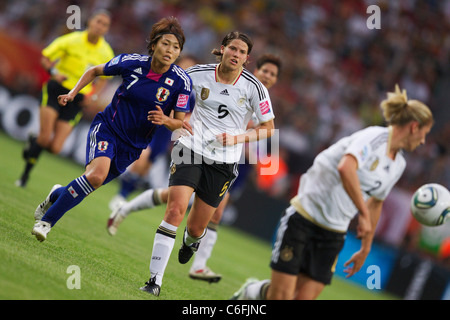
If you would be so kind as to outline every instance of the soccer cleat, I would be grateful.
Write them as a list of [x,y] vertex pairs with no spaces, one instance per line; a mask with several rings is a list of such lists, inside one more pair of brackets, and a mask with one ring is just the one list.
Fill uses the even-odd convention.
[[250,278],[246,280],[246,281],[233,295],[230,299],[231,300],[247,300],[249,299],[247,296],[247,289],[249,285],[254,283],[258,281],[258,279],[254,278]]
[[109,207],[111,211],[113,211],[122,206],[126,201],[125,197],[119,194],[118,194],[114,196],[109,203]]
[[15,185],[18,187],[20,187],[25,188],[27,183],[28,177],[29,176],[23,175],[19,179],[15,181]]
[[189,246],[184,243],[184,238],[183,241],[181,248],[179,250],[178,257],[179,263],[184,264],[186,264],[191,258],[196,251],[197,251],[200,244],[200,242],[197,242],[190,245]]
[[123,221],[125,218],[125,216],[121,214],[120,210],[122,206],[123,205],[118,205],[112,212],[108,220],[107,225],[107,230],[110,235],[113,236],[117,233],[117,230],[119,226]]
[[190,270],[189,275],[190,278],[197,280],[201,280],[206,281],[210,283],[216,283],[220,281],[223,275],[217,274],[207,267],[203,267],[205,268],[194,270]]
[[41,241],[42,243],[45,239],[46,241],[47,236],[51,229],[51,224],[47,222],[43,221],[37,221],[34,226],[32,230],[31,234],[36,236],[37,240]]
[[36,221],[38,221],[42,219],[42,218],[53,203],[50,201],[50,197],[53,192],[57,189],[61,187],[61,185],[59,184],[55,184],[50,191],[48,195],[44,201],[40,204],[38,206],[35,211],[34,217]]
[[144,284],[147,284],[139,289],[141,290],[148,293],[158,297],[160,295],[161,287],[155,283],[156,279],[155,277],[149,279],[149,281]]

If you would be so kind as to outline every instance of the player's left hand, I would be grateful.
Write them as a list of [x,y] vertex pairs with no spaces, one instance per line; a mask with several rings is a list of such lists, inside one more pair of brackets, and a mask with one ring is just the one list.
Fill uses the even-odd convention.
[[350,259],[346,262],[344,263],[344,267],[346,267],[346,269],[344,269],[344,272],[347,273],[346,279],[352,276],[357,272],[360,270],[363,265],[368,254],[361,250],[359,251],[354,253]]

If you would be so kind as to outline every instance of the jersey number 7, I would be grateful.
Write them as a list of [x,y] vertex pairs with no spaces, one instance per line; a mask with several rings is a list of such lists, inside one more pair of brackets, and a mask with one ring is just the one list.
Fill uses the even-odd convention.
[[135,79],[126,87],[127,90],[139,80],[138,76],[137,76],[133,74],[130,76]]

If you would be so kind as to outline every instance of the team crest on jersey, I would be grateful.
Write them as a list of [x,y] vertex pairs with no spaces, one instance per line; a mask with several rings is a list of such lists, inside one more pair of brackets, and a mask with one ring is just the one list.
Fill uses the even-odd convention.
[[101,141],[99,142],[98,143],[98,150],[101,152],[105,152],[107,150],[108,146],[108,142],[106,141]]
[[170,174],[174,175],[173,174],[175,173],[176,169],[176,164],[174,163],[173,162],[170,168]]
[[293,256],[294,256],[293,251],[293,247],[287,246],[286,246],[281,250],[280,255],[280,259],[283,261],[287,262],[291,260],[292,260]]
[[156,96],[159,102],[161,102],[166,101],[169,95],[170,95],[170,91],[167,89],[163,87],[159,87],[157,91]]
[[370,171],[374,171],[377,167],[379,163],[379,161],[378,156],[373,162],[370,167]]
[[201,98],[202,100],[206,100],[209,96],[210,90],[207,88],[202,88],[201,93]]

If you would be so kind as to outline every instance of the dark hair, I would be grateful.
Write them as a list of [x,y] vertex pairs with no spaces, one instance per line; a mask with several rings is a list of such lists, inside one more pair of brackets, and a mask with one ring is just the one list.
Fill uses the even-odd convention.
[[[249,36],[244,33],[237,31],[233,31],[229,33],[223,38],[221,45],[225,47],[233,40],[238,39],[246,43],[248,47],[248,51],[247,54],[248,56],[251,52],[253,47],[253,43]],[[214,48],[211,53],[217,56],[218,61],[220,62],[222,58],[222,54],[219,49]],[[248,61],[244,64],[245,66],[248,62]]]
[[256,61],[256,65],[257,69],[260,69],[264,64],[269,63],[274,64],[278,69],[278,76],[281,72],[282,63],[280,58],[274,55],[270,54],[263,54],[263,55],[259,57]]
[[90,16],[88,20],[89,20],[97,16],[98,15],[104,15],[111,19],[112,15],[111,15],[110,11],[109,11],[105,9],[98,9],[94,11]]
[[180,47],[180,51],[182,51],[184,45],[185,39],[184,32],[177,18],[173,17],[167,17],[169,18],[164,18],[159,21],[153,25],[151,32],[147,41],[148,43],[147,47],[149,55],[152,56],[153,52],[152,46],[157,43],[160,38],[165,34],[173,34],[177,39],[179,43]]

